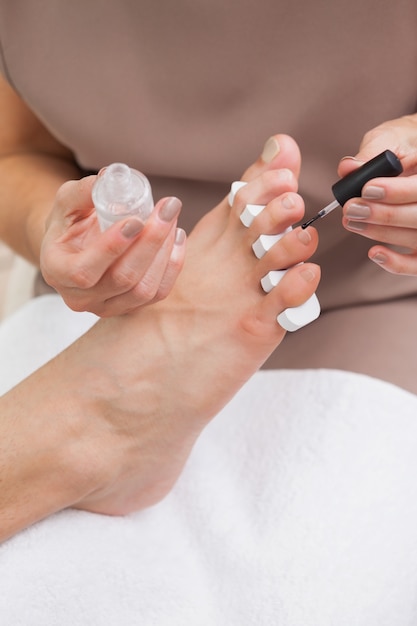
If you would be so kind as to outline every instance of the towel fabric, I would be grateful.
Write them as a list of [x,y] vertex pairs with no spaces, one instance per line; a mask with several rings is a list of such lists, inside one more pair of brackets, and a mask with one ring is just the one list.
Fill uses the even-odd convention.
[[[394,386],[365,376],[332,370],[259,371],[202,433],[175,488],[159,505],[125,517],[111,517],[70,510],[61,512],[18,534],[0,547],[0,623],[9,626],[246,626],[253,625],[302,626],[415,626],[417,619],[417,397]],[[46,296],[29,303],[0,327],[1,387],[5,391],[95,322],[94,316],[70,313],[57,296]]]

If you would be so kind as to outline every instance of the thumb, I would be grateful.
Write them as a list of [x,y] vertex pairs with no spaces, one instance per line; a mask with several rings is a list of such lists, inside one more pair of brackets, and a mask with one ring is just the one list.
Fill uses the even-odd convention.
[[55,199],[53,210],[55,219],[62,220],[66,222],[76,222],[89,216],[94,209],[92,198],[92,188],[97,177],[93,175],[76,180],[66,181],[58,190]]
[[341,178],[345,176],[376,156],[388,149],[392,150],[394,153],[398,154],[398,146],[387,133],[382,134],[370,133],[365,136],[360,146],[359,151],[355,156],[344,156],[339,163],[338,170],[338,174]]
[[338,176],[341,178],[345,177],[346,175],[360,167],[362,165],[369,159],[365,158],[361,158],[352,156],[344,156],[340,161],[337,170]]

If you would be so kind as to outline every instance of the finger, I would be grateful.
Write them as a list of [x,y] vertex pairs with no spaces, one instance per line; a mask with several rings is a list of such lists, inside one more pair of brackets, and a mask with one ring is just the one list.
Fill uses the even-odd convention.
[[156,205],[139,238],[127,251],[122,257],[111,266],[103,279],[103,287],[114,296],[129,291],[137,285],[156,261],[155,268],[160,268],[162,264],[167,262],[171,253],[175,238],[175,226],[182,205],[179,199],[173,197],[164,199]]
[[[81,226],[78,226],[77,233],[72,239],[70,232],[66,232],[50,246],[45,246],[42,255],[42,267],[46,280],[55,287],[59,286],[68,288],[89,289],[95,286],[114,262],[125,253],[144,228],[144,223],[137,218],[130,218],[127,220],[116,224],[102,233],[95,233],[95,237],[87,236],[83,238],[80,232]],[[87,247],[83,249],[76,243],[75,238],[81,238]],[[90,224],[86,223],[83,228],[84,232],[90,228]],[[51,240],[51,234],[48,234],[48,239]],[[69,250],[70,243],[74,244]]]
[[351,232],[359,234],[367,238],[386,243],[401,246],[412,249],[417,249],[417,230],[414,228],[402,228],[386,226],[381,226],[357,221],[347,220],[344,217],[343,222],[344,227]]
[[86,291],[79,290],[71,296],[74,306],[69,305],[76,310],[86,310],[94,313],[102,317],[111,317],[129,313],[141,306],[151,303],[157,299],[158,291],[168,265],[172,251],[174,235],[166,240],[148,268],[140,268],[131,275],[126,274],[110,281],[105,278],[93,289]]
[[355,199],[347,202],[343,208],[343,222],[347,221],[356,222],[356,221],[383,226],[392,226],[404,228],[417,228],[417,203],[413,204],[402,204],[404,205],[392,204],[372,203]]
[[55,199],[53,212],[55,219],[58,215],[62,220],[68,220],[69,217],[73,222],[94,212],[94,206],[92,200],[92,189],[97,177],[98,176],[92,175],[81,178],[82,179],[75,181],[66,181],[58,190]]
[[401,253],[383,246],[374,246],[369,250],[368,255],[370,259],[386,271],[394,274],[403,275],[417,276],[417,253],[407,254]]
[[99,316],[104,317],[110,317],[130,313],[136,310],[140,306],[158,301],[166,297],[170,292],[183,266],[185,255],[186,234],[182,229],[176,229],[173,233],[172,242],[167,239],[151,266],[132,289],[119,295],[108,298],[99,308]]
[[361,159],[355,157],[349,156],[345,156],[340,160],[337,170],[338,175],[341,179],[351,172],[357,169],[366,162]]
[[166,267],[153,301],[158,301],[165,298],[170,292],[184,264],[186,245],[186,234],[184,230],[178,227],[176,230],[174,243],[171,254],[166,265]]
[[417,202],[417,176],[414,175],[410,176],[401,176],[393,178],[377,178],[370,181],[362,188],[362,198],[366,200],[372,200],[392,204],[403,204],[413,202]]

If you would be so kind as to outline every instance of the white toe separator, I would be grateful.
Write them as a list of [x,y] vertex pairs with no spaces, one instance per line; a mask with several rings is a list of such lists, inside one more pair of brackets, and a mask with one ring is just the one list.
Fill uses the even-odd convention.
[[[289,307],[277,316],[277,322],[281,325],[283,329],[292,332],[310,323],[319,317],[321,309],[319,301],[315,292],[308,300],[298,307]],[[252,246],[253,252],[258,259],[262,258],[267,251],[288,232],[292,230],[290,226],[282,233],[271,235],[262,235],[256,240]],[[264,291],[268,294],[277,285],[285,274],[287,270],[273,270],[261,279],[261,285]],[[240,216],[240,220],[244,226],[249,227],[255,217],[261,213],[265,206],[261,205],[247,204]],[[233,205],[234,198],[238,190],[247,183],[239,180],[232,183],[228,199],[230,206]]]
[[270,235],[262,235],[256,240],[252,246],[253,251],[255,255],[258,259],[262,258],[268,250],[272,248],[274,244],[278,242],[284,235],[292,230],[292,227],[288,227],[284,232],[278,234]]
[[248,204],[243,211],[240,216],[241,221],[244,226],[249,227],[252,223],[255,217],[260,214],[265,207],[265,205],[260,205]]
[[[319,317],[321,309],[319,301],[315,293],[302,305],[288,308],[277,316],[278,323],[286,330],[292,332],[310,323]],[[264,291],[268,293],[275,287],[276,287],[288,270],[273,270],[261,279],[261,285]]]

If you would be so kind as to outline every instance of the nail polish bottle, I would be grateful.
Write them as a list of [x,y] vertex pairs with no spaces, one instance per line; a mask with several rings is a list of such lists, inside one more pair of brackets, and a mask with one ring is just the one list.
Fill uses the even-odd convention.
[[114,163],[100,171],[92,191],[92,197],[101,230],[103,231],[116,222],[132,216],[138,217],[145,222],[154,207],[151,187],[147,178],[140,172],[129,167],[122,163]]

